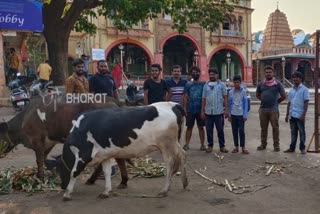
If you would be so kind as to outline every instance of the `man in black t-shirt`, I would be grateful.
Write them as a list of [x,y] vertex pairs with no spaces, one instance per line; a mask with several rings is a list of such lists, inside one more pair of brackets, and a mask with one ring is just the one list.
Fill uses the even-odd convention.
[[162,67],[158,64],[152,64],[151,67],[151,78],[146,80],[144,83],[144,104],[147,105],[158,102],[165,101],[166,101],[166,98],[168,90],[166,83],[164,80],[160,78],[161,68]]
[[104,60],[99,60],[97,64],[98,73],[97,73],[92,77],[90,78],[89,83],[89,89],[91,93],[98,94],[105,94],[108,96],[113,97],[118,100],[118,94],[115,82],[112,77],[110,72],[106,61]]

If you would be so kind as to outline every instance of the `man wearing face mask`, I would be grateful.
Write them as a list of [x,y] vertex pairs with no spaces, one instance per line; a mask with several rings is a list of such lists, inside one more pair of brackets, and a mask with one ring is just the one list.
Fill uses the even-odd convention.
[[186,124],[187,128],[186,133],[186,143],[183,147],[184,150],[189,150],[189,145],[192,134],[192,132],[195,121],[197,122],[198,130],[199,130],[200,144],[201,144],[200,148],[201,152],[206,150],[206,148],[204,144],[204,130],[205,122],[201,117],[201,99],[204,82],[200,82],[199,80],[200,76],[200,70],[197,66],[193,66],[192,68],[191,66],[190,72],[192,75],[193,81],[188,82],[184,89],[184,93],[183,102],[184,109],[187,114],[186,117]]
[[218,135],[218,139],[219,143],[220,151],[227,154],[228,150],[225,148],[224,125],[224,117],[228,117],[227,93],[227,89],[225,84],[221,82],[218,78],[218,70],[215,68],[209,68],[209,81],[205,85],[203,89],[202,98],[201,113],[201,117],[206,120],[206,129],[207,135],[208,147],[206,151],[207,153],[211,153],[213,149],[213,130],[215,124]]
[[73,71],[73,73],[70,77],[65,80],[65,93],[88,93],[89,91],[89,87],[88,80],[85,78],[84,73],[84,64],[83,60],[79,58],[80,59],[75,59],[72,63],[74,73]]
[[113,97],[117,100],[119,98],[115,82],[112,77],[107,63],[105,60],[99,60],[97,64],[97,68],[98,72],[92,77],[90,78],[89,83],[89,88],[91,93],[98,94],[105,94],[108,96]]

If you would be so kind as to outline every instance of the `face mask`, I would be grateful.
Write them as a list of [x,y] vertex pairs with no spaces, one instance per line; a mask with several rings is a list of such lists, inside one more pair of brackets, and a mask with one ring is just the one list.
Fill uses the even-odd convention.
[[209,82],[208,85],[209,86],[212,91],[217,84],[217,82]]
[[198,80],[200,76],[199,74],[192,74],[192,78],[195,80]]

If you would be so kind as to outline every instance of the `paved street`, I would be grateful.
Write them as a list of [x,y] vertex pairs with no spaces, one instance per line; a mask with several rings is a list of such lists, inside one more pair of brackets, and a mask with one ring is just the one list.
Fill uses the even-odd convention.
[[[240,214],[244,213],[275,214],[283,213],[298,214],[304,213],[313,214],[319,213],[320,183],[320,154],[309,153],[303,156],[298,153],[286,154],[281,151],[288,148],[290,137],[289,125],[284,122],[285,106],[281,105],[280,124],[281,150],[280,154],[273,151],[269,127],[269,143],[266,151],[255,151],[259,144],[260,132],[258,116],[258,105],[253,105],[246,127],[247,147],[250,153],[249,155],[235,154],[219,154],[215,137],[214,153],[210,154],[199,151],[199,143],[196,130],[193,135],[191,148],[188,152],[187,170],[190,183],[188,191],[183,190],[179,177],[174,177],[171,190],[167,198],[140,198],[134,197],[142,194],[155,195],[160,189],[164,181],[164,177],[151,179],[141,178],[135,178],[128,181],[129,188],[125,190],[113,190],[123,194],[122,196],[114,196],[105,200],[97,199],[97,195],[102,191],[104,185],[101,179],[93,186],[85,186],[83,175],[76,186],[72,202],[62,202],[62,192],[55,192],[37,193],[30,196],[19,192],[0,196],[0,213],[39,213],[43,214],[50,213],[128,213],[136,214],[163,213],[210,214],[235,213]],[[17,150],[1,160],[0,168],[12,166],[21,167],[35,165],[35,158],[32,151],[19,146]],[[259,190],[257,186],[252,188],[252,192],[240,194],[230,193],[227,188],[215,185],[196,174],[194,170],[198,171],[209,178],[225,183],[226,179],[237,186],[254,185],[266,185],[266,188]],[[313,106],[310,107],[307,117],[307,143],[310,139],[313,131]],[[231,125],[227,122],[225,126],[226,143],[228,150],[232,149]],[[113,178],[113,188],[119,183],[119,175]],[[267,176],[267,166],[274,165],[274,170]],[[55,148],[54,153],[60,153],[61,145]],[[213,154],[225,157],[220,162]],[[155,153],[152,157],[161,161],[159,154]],[[4,113],[0,112],[2,118]]]

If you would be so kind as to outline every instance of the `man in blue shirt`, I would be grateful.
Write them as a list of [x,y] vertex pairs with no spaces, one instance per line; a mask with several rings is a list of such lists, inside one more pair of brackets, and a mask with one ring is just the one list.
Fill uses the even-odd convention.
[[287,123],[289,118],[290,122],[291,136],[291,141],[290,148],[283,152],[288,153],[295,152],[298,133],[299,131],[300,139],[300,148],[301,154],[306,154],[305,147],[305,138],[306,140],[305,131],[305,119],[308,107],[310,97],[309,92],[307,87],[302,84],[303,75],[299,72],[293,72],[292,77],[294,86],[290,90],[288,94],[288,98],[287,111],[285,120]]
[[172,78],[166,81],[167,86],[169,90],[168,91],[168,95],[167,99],[168,101],[172,101],[181,104],[179,105],[183,105],[183,100],[184,88],[187,83],[187,81],[181,78],[181,66],[179,65],[174,65],[173,67],[172,74]]
[[213,130],[215,125],[217,131],[220,151],[227,154],[228,150],[225,148],[224,125],[224,117],[228,117],[227,93],[227,89],[225,84],[221,82],[218,78],[218,70],[215,68],[209,68],[209,81],[205,85],[203,89],[202,98],[202,102],[201,117],[206,120],[206,129],[207,135],[208,147],[206,151],[207,153],[211,153],[213,149]]
[[206,150],[206,148],[204,144],[204,130],[205,122],[201,117],[201,97],[204,84],[204,82],[199,81],[200,75],[200,70],[197,66],[193,66],[192,68],[191,66],[190,72],[192,75],[193,81],[187,83],[184,90],[183,104],[185,112],[186,112],[186,124],[187,128],[186,133],[186,143],[183,147],[184,150],[189,150],[189,145],[192,134],[192,132],[195,121],[197,121],[197,125],[198,127],[201,147],[200,148],[201,152]]

